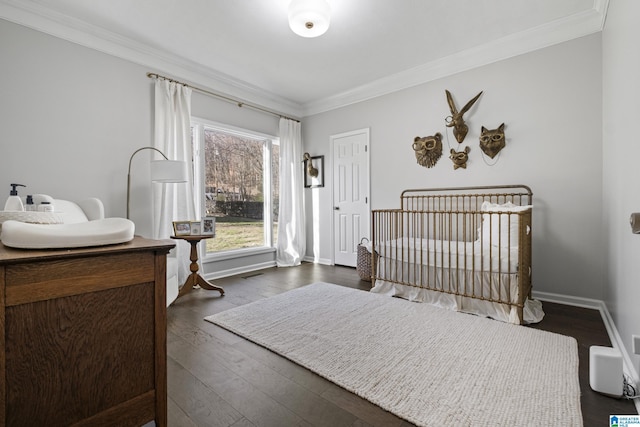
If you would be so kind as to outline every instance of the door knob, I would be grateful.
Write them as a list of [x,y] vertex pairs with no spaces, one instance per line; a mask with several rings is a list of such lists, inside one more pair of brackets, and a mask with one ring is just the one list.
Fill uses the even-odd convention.
[[336,210],[336,211],[341,209],[337,206],[334,206],[334,210]]

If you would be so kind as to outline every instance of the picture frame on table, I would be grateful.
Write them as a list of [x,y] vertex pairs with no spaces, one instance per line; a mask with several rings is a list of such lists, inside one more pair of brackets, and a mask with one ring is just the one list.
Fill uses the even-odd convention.
[[215,228],[216,218],[212,216],[206,216],[202,218],[201,223],[201,235],[210,236],[215,236]]
[[175,236],[182,236],[191,235],[191,222],[189,221],[173,221],[173,225],[174,233]]
[[201,235],[202,233],[202,225],[201,221],[191,221],[190,228],[191,226],[191,230],[190,234],[193,235]]

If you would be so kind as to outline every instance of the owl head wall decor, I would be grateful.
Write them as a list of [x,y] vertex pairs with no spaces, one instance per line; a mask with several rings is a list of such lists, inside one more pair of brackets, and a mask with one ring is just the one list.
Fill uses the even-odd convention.
[[425,137],[415,137],[412,147],[414,149],[417,163],[425,167],[430,168],[434,166],[442,155],[442,136],[439,132],[434,135]]
[[464,121],[463,116],[473,105],[476,102],[483,92],[482,91],[472,99],[459,111],[457,110],[451,94],[448,90],[445,90],[449,107],[452,114],[445,119],[447,127],[453,127],[453,133],[458,143],[462,143],[464,140],[468,132],[468,127]]
[[480,147],[483,152],[492,159],[504,148],[506,144],[504,132],[504,122],[496,129],[486,129],[483,125],[481,128],[481,133],[479,138],[480,142]]

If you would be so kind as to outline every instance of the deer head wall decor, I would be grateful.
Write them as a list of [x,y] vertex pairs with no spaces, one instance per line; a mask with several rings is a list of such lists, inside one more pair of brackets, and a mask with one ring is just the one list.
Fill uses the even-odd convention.
[[314,167],[312,162],[312,158],[308,152],[305,152],[303,156],[305,161],[306,161],[307,174],[311,177],[315,178],[318,177],[319,171],[316,167]]
[[428,168],[430,168],[434,166],[442,155],[442,136],[439,132],[434,135],[425,137],[415,137],[412,147],[414,149],[417,163]]
[[447,127],[453,127],[453,133],[458,143],[462,143],[464,140],[468,132],[468,127],[464,121],[463,116],[473,105],[481,95],[482,91],[472,99],[458,112],[450,92],[445,90],[449,107],[452,114],[445,119]]

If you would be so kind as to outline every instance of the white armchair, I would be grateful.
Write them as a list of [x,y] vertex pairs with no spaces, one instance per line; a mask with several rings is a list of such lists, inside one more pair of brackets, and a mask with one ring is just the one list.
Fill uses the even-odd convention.
[[171,254],[167,255],[166,268],[167,274],[166,283],[167,287],[166,296],[166,305],[169,306],[177,299],[179,291],[178,270],[178,261],[176,257]]
[[54,212],[57,212],[62,217],[65,224],[99,220],[105,218],[104,207],[100,199],[94,198],[89,198],[76,203],[70,201],[55,199],[53,200]]

